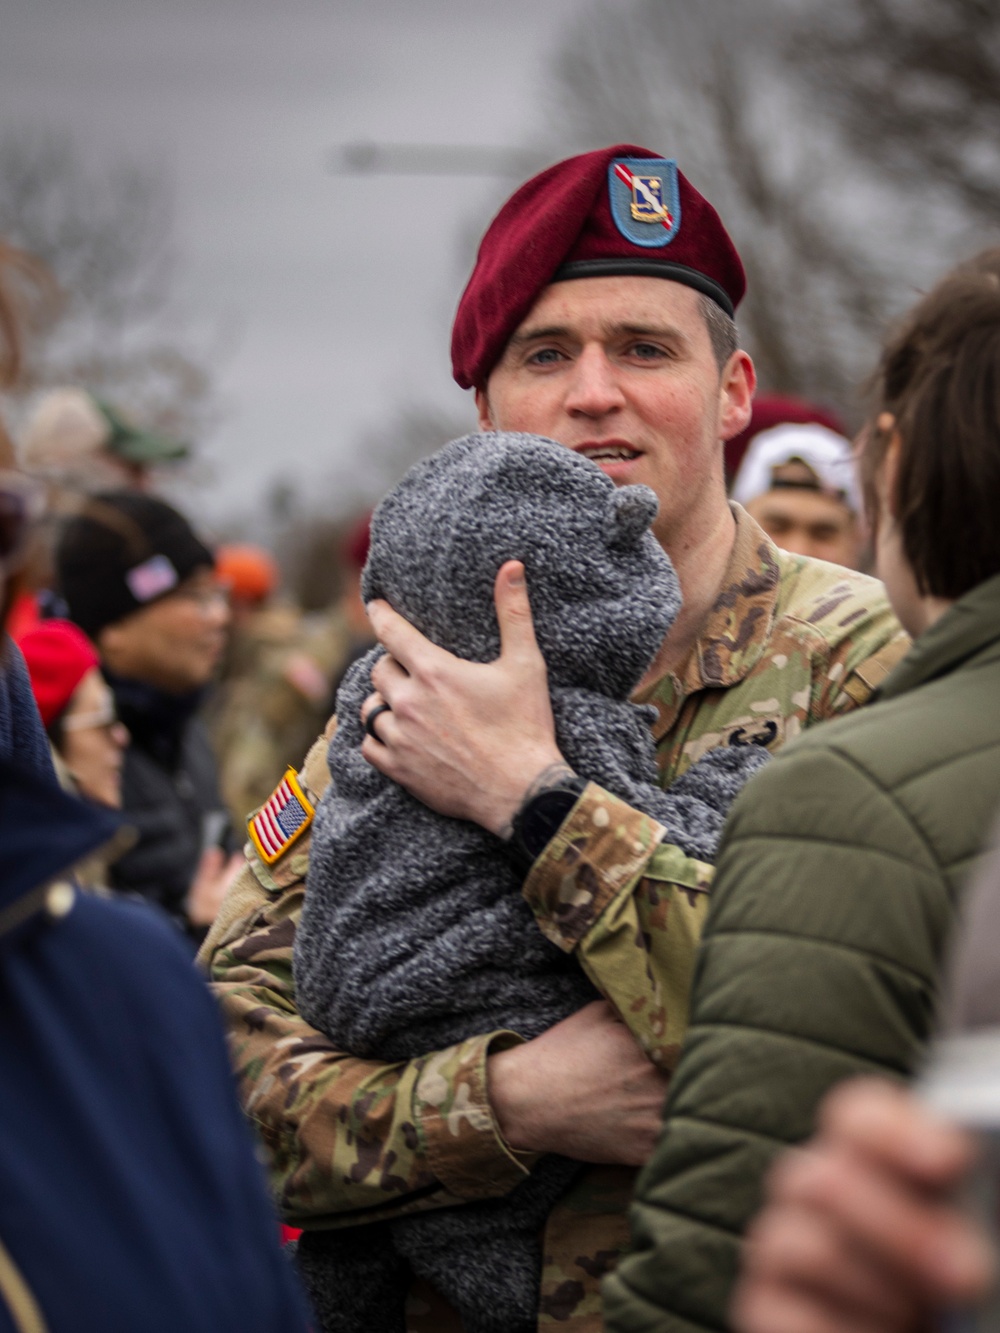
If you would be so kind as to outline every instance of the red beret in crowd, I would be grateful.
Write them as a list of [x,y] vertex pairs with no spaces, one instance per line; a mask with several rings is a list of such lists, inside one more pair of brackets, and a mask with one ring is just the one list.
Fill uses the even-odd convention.
[[621,144],[564,160],[529,180],[504,205],[483,237],[474,269],[460,302],[453,327],[452,353],[454,378],[464,388],[484,386],[512,334],[531,309],[542,290],[552,282],[593,276],[650,275],[674,280],[704,293],[731,315],[745,292],[745,275],[738,253],[715,211],[670,160],[639,146]]

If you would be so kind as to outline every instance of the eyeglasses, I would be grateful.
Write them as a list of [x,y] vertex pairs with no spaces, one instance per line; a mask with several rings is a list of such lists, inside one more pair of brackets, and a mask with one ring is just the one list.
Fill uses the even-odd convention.
[[86,712],[64,715],[61,723],[63,731],[77,731],[86,729],[109,728],[115,725],[118,721],[113,697],[109,690],[107,697],[100,706]]
[[0,471],[0,561],[9,567],[22,552],[32,525],[45,512],[45,489],[36,482],[18,473],[10,471]]
[[204,583],[186,584],[182,583],[174,591],[172,595],[195,603],[203,610],[208,610],[220,605],[228,608],[230,601],[230,592],[226,585],[219,583]]

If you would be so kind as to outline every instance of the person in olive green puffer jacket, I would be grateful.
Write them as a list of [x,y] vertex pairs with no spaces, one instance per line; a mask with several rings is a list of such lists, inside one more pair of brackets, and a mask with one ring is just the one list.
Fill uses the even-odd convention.
[[917,1066],[932,1026],[940,961],[958,896],[993,826],[1000,791],[1000,249],[953,270],[911,313],[883,353],[877,384],[878,408],[861,458],[868,505],[875,526],[878,567],[900,620],[917,641],[868,709],[810,732],[789,746],[739,797],[726,830],[695,978],[689,1031],[671,1089],[659,1146],[640,1178],[631,1214],[632,1250],[604,1284],[607,1329],[616,1333],[681,1333],[725,1329],[743,1229],[761,1201],[764,1172],[778,1151],[812,1133],[816,1106],[830,1086],[849,1075],[878,1072],[906,1078]]

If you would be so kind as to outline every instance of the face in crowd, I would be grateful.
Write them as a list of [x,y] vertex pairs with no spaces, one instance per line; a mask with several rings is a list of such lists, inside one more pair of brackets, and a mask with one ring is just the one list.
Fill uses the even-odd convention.
[[167,693],[180,695],[195,691],[209,683],[218,665],[225,646],[230,613],[226,590],[218,581],[212,569],[203,567],[195,571],[173,591],[101,630],[97,636],[102,659],[112,672],[127,679],[145,682]]
[[805,484],[790,483],[776,487],[747,503],[746,509],[779,547],[792,553],[821,559],[850,568],[858,568],[861,560],[863,540],[861,525],[857,516],[843,500]]
[[657,493],[661,505],[653,531],[676,555],[730,518],[726,507],[722,442],[747,425],[755,382],[751,359],[738,349],[733,314],[745,290],[745,277],[739,257],[716,212],[677,168],[676,163],[633,145],[621,144],[560,162],[524,184],[505,204],[487,230],[455,318],[452,339],[453,374],[460,387],[475,389],[480,429],[525,432],[546,436],[592,460],[616,484],[646,483]]
[[82,795],[101,804],[117,808],[121,806],[121,772],[125,751],[129,743],[129,732],[116,717],[113,695],[96,666],[83,677],[59,720],[56,747]]

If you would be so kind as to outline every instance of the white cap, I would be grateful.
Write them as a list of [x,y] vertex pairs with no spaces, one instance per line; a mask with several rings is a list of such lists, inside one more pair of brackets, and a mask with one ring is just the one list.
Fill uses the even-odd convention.
[[51,391],[42,399],[23,430],[21,440],[22,463],[29,471],[70,470],[91,460],[105,448],[112,434],[112,428],[89,394],[79,388],[67,387]]
[[731,493],[734,500],[744,505],[781,484],[775,477],[775,470],[795,461],[803,463],[816,477],[816,489],[843,501],[856,515],[861,513],[862,505],[851,442],[843,436],[819,424],[783,424],[759,433],[751,441],[734,480]]

